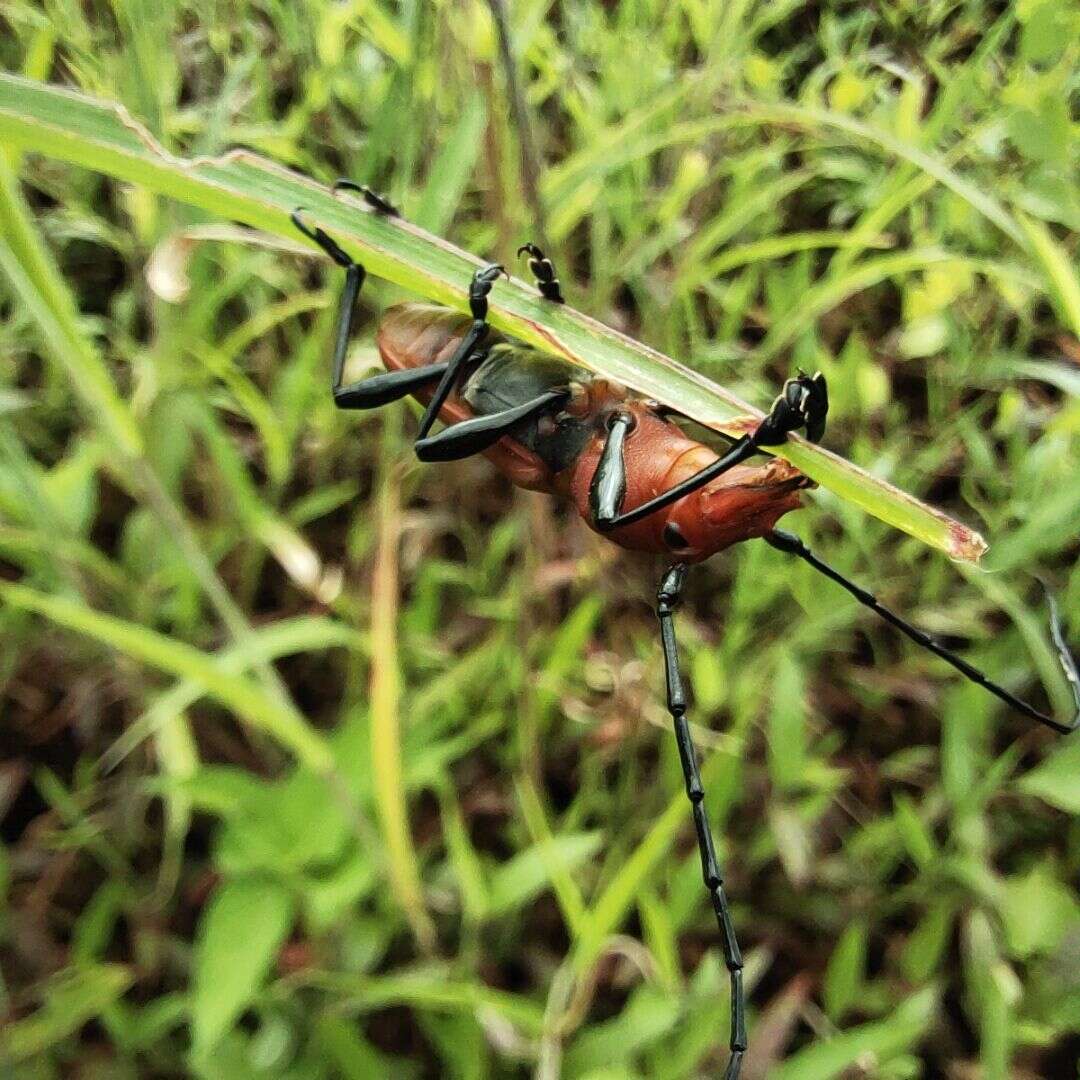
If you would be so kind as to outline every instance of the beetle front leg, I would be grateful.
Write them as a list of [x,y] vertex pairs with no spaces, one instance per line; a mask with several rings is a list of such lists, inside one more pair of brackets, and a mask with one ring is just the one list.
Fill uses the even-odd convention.
[[637,522],[685,497],[753,456],[760,448],[784,443],[788,433],[805,426],[809,438],[816,442],[823,435],[828,407],[827,389],[824,376],[818,373],[812,377],[801,374],[787,381],[768,414],[751,434],[742,436],[722,457],[680,483],[627,512],[611,514],[611,508],[617,509],[618,503],[601,504],[597,495],[607,476],[617,478],[619,470],[626,471],[622,461],[622,439],[614,428],[609,434],[599,465],[608,464],[608,474],[598,466],[592,482],[591,494],[594,507],[594,522],[603,532]]

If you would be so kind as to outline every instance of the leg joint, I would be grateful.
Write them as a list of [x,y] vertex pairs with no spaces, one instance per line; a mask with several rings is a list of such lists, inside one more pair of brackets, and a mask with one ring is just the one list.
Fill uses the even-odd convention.
[[688,568],[686,563],[677,563],[670,567],[662,579],[657,594],[657,610],[660,615],[671,615],[679,604]]

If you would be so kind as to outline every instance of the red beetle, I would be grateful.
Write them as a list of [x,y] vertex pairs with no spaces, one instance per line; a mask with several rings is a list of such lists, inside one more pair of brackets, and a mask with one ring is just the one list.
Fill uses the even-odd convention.
[[[911,638],[1028,717],[1064,733],[1080,725],[1080,679],[1051,599],[1051,631],[1076,701],[1078,715],[1064,724],[1031,707],[881,604],[871,594],[816,557],[796,536],[774,529],[779,517],[800,506],[800,492],[813,482],[780,457],[757,465],[743,464],[763,447],[778,445],[800,427],[813,442],[823,437],[829,399],[822,374],[790,378],[759,427],[735,442],[723,456],[687,436],[665,409],[560,358],[501,335],[487,325],[487,297],[503,268],[495,263],[475,272],[469,293],[472,318],[436,304],[406,303],[385,311],[375,339],[387,371],[343,387],[342,378],[355,304],[366,273],[323,229],[306,224],[300,208],[291,215],[295,226],[346,271],[333,364],[332,394],[343,409],[372,409],[411,394],[426,405],[414,449],[421,461],[450,461],[481,452],[515,485],[568,497],[589,526],[625,548],[668,555],[675,561],[660,583],[657,606],[666,670],[666,690],[695,826],[705,882],[717,919],[731,983],[730,1057],[724,1080],[737,1080],[747,1043],[741,959],[704,803],[704,792],[688,724],[672,619],[689,566],[741,541],[757,537],[808,562]],[[564,302],[553,265],[534,244],[524,246],[541,295],[555,303]],[[362,186],[340,180],[338,187],[359,191],[376,211],[396,215],[394,207]],[[429,432],[438,418],[447,426],[432,436]]]

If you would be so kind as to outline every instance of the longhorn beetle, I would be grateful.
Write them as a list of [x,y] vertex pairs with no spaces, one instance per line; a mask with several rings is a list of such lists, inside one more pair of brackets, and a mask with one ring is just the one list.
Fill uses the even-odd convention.
[[[780,516],[800,506],[800,493],[813,482],[778,456],[761,465],[743,464],[761,449],[778,445],[800,427],[814,443],[823,437],[829,400],[822,374],[789,378],[763,421],[720,456],[671,422],[673,413],[569,362],[497,333],[487,323],[488,295],[504,268],[494,263],[475,271],[469,289],[470,317],[437,304],[403,303],[385,311],[375,341],[387,371],[347,385],[341,384],[357,299],[366,273],[325,231],[304,221],[302,206],[292,213],[293,224],[345,271],[333,359],[331,391],[341,409],[373,409],[411,394],[425,405],[414,448],[421,462],[451,461],[482,453],[517,486],[566,496],[589,526],[622,547],[667,555],[674,560],[661,579],[656,605],[666,672],[666,694],[696,832],[704,880],[716,918],[731,981],[730,1055],[724,1080],[737,1080],[747,1041],[741,957],[704,802],[704,790],[686,715],[687,705],[678,660],[673,617],[682,595],[688,567],[740,541],[757,538],[808,563],[906,635],[1024,715],[1064,734],[1080,726],[1080,677],[1051,597],[1051,633],[1076,702],[1077,714],[1070,722],[1059,722],[1021,700],[882,604],[869,592],[818,558],[797,536],[774,528]],[[553,303],[565,302],[552,262],[534,244],[522,246],[542,297]],[[363,186],[341,179],[334,189],[357,191],[375,211],[396,216],[396,208]],[[447,425],[432,435],[437,418]]]

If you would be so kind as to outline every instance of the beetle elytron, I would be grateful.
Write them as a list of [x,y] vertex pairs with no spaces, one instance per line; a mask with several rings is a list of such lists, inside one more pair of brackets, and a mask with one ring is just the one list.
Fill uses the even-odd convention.
[[[451,461],[481,452],[516,485],[567,496],[588,525],[622,547],[668,555],[675,560],[661,581],[656,602],[666,671],[666,694],[693,816],[705,883],[718,924],[731,984],[730,1057],[724,1078],[737,1080],[747,1044],[741,958],[704,802],[704,792],[688,724],[672,617],[680,599],[688,566],[741,541],[757,537],[807,562],[905,634],[1023,714],[1064,734],[1080,725],[1080,679],[1051,600],[1053,638],[1076,701],[1078,714],[1070,723],[1057,722],[991,681],[981,672],[882,605],[868,592],[816,557],[796,536],[774,528],[780,516],[800,506],[800,492],[813,482],[779,457],[763,465],[743,464],[761,448],[778,445],[800,428],[816,443],[824,434],[828,400],[824,376],[801,374],[787,381],[767,416],[722,456],[684,434],[663,407],[642,399],[560,358],[504,337],[487,326],[487,296],[504,268],[494,263],[475,272],[468,292],[472,319],[449,308],[424,303],[401,303],[383,313],[376,342],[387,371],[348,385],[341,384],[356,302],[366,273],[328,234],[305,221],[299,207],[291,217],[297,228],[345,270],[330,386],[336,404],[343,409],[372,409],[411,394],[426,405],[414,449],[422,462]],[[564,302],[552,264],[535,245],[523,246],[542,296],[555,304]],[[376,212],[397,214],[389,203],[360,185],[340,180],[335,189],[357,190]],[[437,418],[447,426],[430,434]]]

